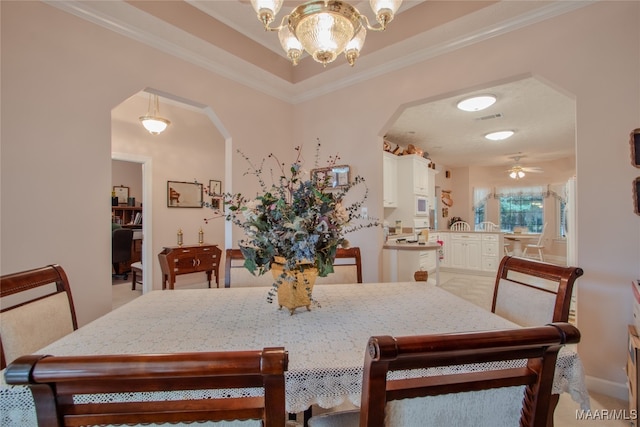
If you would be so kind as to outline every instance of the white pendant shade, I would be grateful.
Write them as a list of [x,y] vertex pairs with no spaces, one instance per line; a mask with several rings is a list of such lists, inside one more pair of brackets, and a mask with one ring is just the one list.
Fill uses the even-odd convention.
[[150,94],[149,101],[149,106],[147,114],[143,116],[139,117],[139,119],[145,129],[153,135],[158,135],[164,131],[168,126],[171,122],[169,120],[159,116],[159,102],[158,95],[154,94]]

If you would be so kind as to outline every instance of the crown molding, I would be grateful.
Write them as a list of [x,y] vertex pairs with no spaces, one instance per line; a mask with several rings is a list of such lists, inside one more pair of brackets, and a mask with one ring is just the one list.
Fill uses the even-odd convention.
[[259,67],[235,56],[184,31],[170,25],[122,1],[96,2],[87,1],[45,0],[46,3],[56,8],[203,68],[280,100],[293,104],[304,102],[350,86],[483,41],[575,10],[593,3],[598,0],[539,2],[521,2],[503,1],[402,42],[361,57],[354,68],[344,64],[297,83],[288,82],[265,71]]

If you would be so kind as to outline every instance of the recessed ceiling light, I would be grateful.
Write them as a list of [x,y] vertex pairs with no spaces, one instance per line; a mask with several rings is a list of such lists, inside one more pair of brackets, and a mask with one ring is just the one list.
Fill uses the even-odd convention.
[[493,132],[485,135],[485,139],[486,138],[493,141],[498,141],[506,139],[510,137],[514,134],[514,131],[508,130],[504,131]]
[[492,95],[483,95],[479,96],[476,96],[462,100],[463,101],[458,102],[457,107],[458,109],[471,112],[478,111],[485,109],[492,105],[496,102],[496,97]]

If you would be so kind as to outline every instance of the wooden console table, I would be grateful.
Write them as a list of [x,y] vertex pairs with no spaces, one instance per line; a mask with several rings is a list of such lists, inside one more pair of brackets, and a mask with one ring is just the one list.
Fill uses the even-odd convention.
[[219,269],[222,250],[217,245],[205,244],[200,245],[165,247],[162,252],[158,254],[159,261],[161,266],[163,283],[162,289],[166,289],[168,283],[168,289],[174,289],[175,279],[177,275],[187,274],[199,272],[206,272],[209,289],[211,286],[211,281],[212,271],[215,275],[216,286],[219,287]]

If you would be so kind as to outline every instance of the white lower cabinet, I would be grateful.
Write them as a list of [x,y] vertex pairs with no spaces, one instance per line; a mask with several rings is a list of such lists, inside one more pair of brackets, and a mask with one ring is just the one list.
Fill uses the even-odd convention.
[[451,269],[462,270],[473,270],[480,272],[495,273],[498,269],[502,254],[503,242],[503,234],[499,232],[494,233],[486,232],[438,232],[439,239],[444,241],[444,258],[441,263],[442,267]]
[[482,234],[482,271],[497,272],[500,260],[501,249],[502,245],[500,243],[500,234]]
[[456,232],[450,234],[450,249],[451,261],[449,266],[452,268],[470,270],[481,270],[481,237],[479,234],[469,233],[454,233]]

